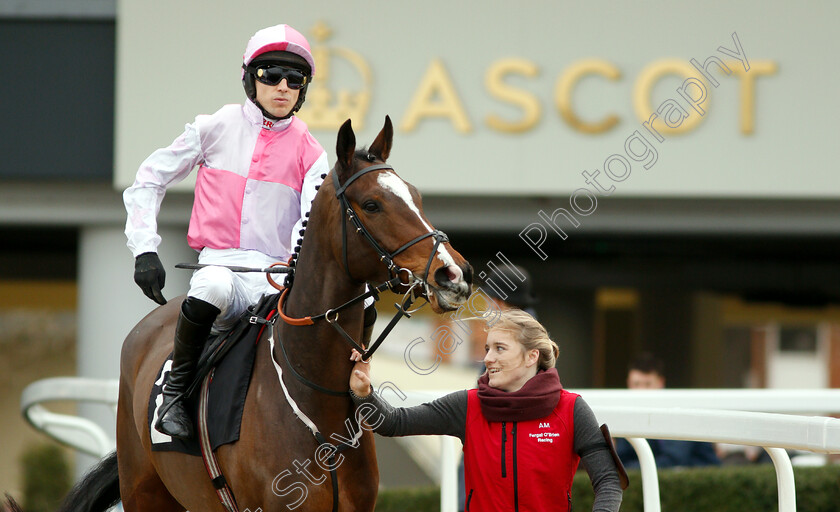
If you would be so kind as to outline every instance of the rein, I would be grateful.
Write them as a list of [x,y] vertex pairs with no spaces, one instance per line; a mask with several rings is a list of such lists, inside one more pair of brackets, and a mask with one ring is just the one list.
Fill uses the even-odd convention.
[[410,318],[412,313],[417,310],[408,311],[416,298],[413,294],[415,283],[404,296],[402,304],[394,304],[398,311],[368,350],[358,343],[342,328],[338,322],[340,311],[368,298],[373,297],[375,302],[379,300],[379,293],[387,289],[393,290],[402,283],[400,277],[395,277],[375,287],[340,306],[328,310],[324,313],[318,315],[299,318],[290,317],[284,313],[284,306],[288,292],[288,288],[283,291],[278,300],[278,314],[288,324],[298,326],[314,325],[316,320],[324,320],[335,328],[350,345],[362,354],[364,360],[368,360],[403,316]]

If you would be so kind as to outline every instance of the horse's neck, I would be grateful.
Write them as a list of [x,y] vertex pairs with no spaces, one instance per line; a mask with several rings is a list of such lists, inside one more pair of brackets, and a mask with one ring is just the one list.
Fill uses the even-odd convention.
[[[311,239],[307,239],[296,264],[294,282],[286,302],[286,314],[290,316],[314,316],[341,305],[364,292],[364,284],[350,279],[343,266],[333,259],[334,249],[314,235]],[[342,311],[341,316],[351,315],[351,311]],[[361,308],[352,308],[353,312],[361,311]]]
[[[296,267],[294,282],[285,303],[285,315],[296,318],[323,314],[328,310],[339,306],[364,293],[364,285],[349,278],[342,266],[332,258],[333,248],[311,232],[310,239],[306,239]],[[330,324],[322,319],[309,326],[297,327],[287,325],[281,326],[281,335],[286,332],[290,352],[294,353],[294,363],[309,366],[320,373],[334,365],[341,368],[349,367],[350,346]],[[360,302],[338,313],[338,321],[342,328],[357,341],[362,336],[363,306]],[[347,384],[345,374],[343,385],[345,389]]]

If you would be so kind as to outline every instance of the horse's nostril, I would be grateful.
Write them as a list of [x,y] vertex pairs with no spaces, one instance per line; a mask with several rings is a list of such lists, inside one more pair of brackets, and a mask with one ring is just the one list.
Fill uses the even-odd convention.
[[453,265],[439,268],[435,273],[435,282],[439,285],[444,286],[461,281],[463,276],[461,269]]
[[446,267],[446,271],[447,277],[450,282],[457,282],[461,280],[462,275],[462,271],[456,266],[451,265]]

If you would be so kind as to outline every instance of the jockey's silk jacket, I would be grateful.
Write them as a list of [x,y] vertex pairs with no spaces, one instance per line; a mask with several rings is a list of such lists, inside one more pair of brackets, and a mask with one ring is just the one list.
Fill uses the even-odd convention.
[[155,151],[140,165],[134,184],[124,191],[123,197],[128,216],[126,226],[127,244],[135,257],[146,252],[156,252],[161,239],[157,232],[157,215],[167,188],[183,180],[198,166],[194,203],[188,231],[188,244],[195,249],[244,249],[256,251],[276,260],[287,261],[298,238],[303,214],[308,211],[324,174],[329,172],[326,153],[310,133],[305,123],[294,116],[277,122],[264,118],[257,106],[249,100],[243,105],[226,105],[211,115],[199,115],[170,146]]

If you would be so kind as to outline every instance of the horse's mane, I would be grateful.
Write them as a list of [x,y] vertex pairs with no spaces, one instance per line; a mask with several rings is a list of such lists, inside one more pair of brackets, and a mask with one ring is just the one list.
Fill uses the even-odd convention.
[[[370,161],[373,161],[374,157],[368,150],[367,145],[354,151],[354,158]],[[308,219],[304,219],[303,225],[303,229],[298,233],[299,239],[298,245],[293,250],[292,259],[296,261],[299,255],[299,249],[302,245],[303,239],[306,231],[306,227],[308,223]],[[291,270],[286,276],[284,280],[284,287],[291,288],[294,282],[295,272]],[[320,189],[319,185],[316,189]]]

